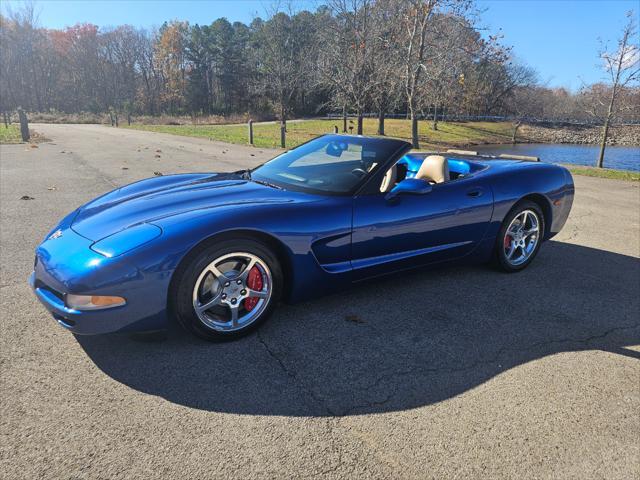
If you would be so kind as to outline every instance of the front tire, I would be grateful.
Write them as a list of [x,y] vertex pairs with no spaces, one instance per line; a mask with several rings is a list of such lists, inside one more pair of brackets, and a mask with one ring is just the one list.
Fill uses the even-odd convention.
[[531,263],[539,251],[543,239],[545,228],[545,221],[543,213],[538,204],[530,201],[522,201],[515,206],[505,218],[501,227],[496,241],[495,252],[496,265],[502,270],[509,273],[521,271]]
[[222,241],[200,249],[189,256],[176,272],[170,293],[170,306],[181,325],[188,331],[207,340],[230,340],[242,337],[255,329],[269,317],[281,296],[283,281],[282,269],[276,257],[267,246],[257,241],[246,239],[235,239]]

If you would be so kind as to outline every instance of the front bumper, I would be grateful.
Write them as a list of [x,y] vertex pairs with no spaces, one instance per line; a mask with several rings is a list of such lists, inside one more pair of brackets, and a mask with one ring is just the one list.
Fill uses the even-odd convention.
[[[29,282],[37,298],[60,325],[74,333],[90,335],[126,331],[156,330],[167,326],[166,297],[169,275],[165,272],[145,273],[127,261],[106,258],[88,248],[92,242],[66,229],[61,239],[44,241],[36,251],[36,259],[33,272],[29,278]],[[66,293],[97,295],[112,295],[124,297],[128,301],[125,305],[98,310],[78,310],[68,307],[65,303]]]
[[69,308],[65,304],[63,294],[43,284],[36,279],[36,272],[34,271],[29,278],[29,283],[38,299],[52,315],[55,320],[62,326],[67,329],[79,334],[91,334],[104,333],[112,331],[112,319],[114,315],[114,311],[81,311]]
[[156,330],[166,327],[166,312],[163,311],[153,315],[144,316],[128,311],[127,305],[107,309],[91,311],[83,311],[70,308],[65,305],[62,294],[44,285],[36,279],[36,271],[29,276],[29,283],[41,304],[48,310],[59,325],[76,334],[83,335],[91,335],[118,332],[133,331]]

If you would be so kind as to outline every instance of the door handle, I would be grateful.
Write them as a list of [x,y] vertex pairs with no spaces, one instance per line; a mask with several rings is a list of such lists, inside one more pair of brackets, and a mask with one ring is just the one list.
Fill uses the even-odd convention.
[[466,195],[472,197],[480,197],[483,193],[483,189],[481,188],[472,188],[466,192]]

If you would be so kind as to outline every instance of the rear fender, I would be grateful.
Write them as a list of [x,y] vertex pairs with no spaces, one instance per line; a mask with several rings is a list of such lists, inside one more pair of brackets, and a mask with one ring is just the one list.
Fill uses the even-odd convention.
[[521,168],[500,172],[493,177],[492,182],[494,193],[494,211],[487,235],[488,238],[495,238],[506,216],[517,203],[523,200],[532,200],[540,205],[545,215],[545,239],[551,238],[561,230],[567,220],[573,200],[574,187],[570,174],[562,167],[549,164],[532,163],[522,164]]

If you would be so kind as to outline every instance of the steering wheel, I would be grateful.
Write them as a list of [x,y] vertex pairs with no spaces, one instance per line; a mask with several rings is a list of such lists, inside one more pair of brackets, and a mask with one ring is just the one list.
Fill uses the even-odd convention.
[[351,173],[354,175],[360,178],[361,178],[368,173],[363,169],[361,168],[356,168],[351,171]]

